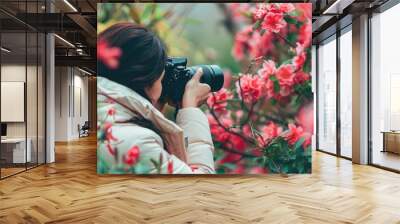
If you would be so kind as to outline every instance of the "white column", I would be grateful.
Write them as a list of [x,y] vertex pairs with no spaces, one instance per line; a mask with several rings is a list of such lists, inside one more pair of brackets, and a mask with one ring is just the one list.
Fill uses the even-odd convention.
[[[46,163],[50,163],[55,162],[55,146],[54,142],[55,130],[55,45],[54,34],[50,33],[46,35]],[[54,12],[54,7],[51,1],[46,1],[47,12]]]
[[46,39],[47,50],[46,55],[47,64],[46,71],[46,81],[47,89],[46,93],[47,97],[46,108],[46,116],[47,114],[46,121],[46,141],[47,145],[46,152],[46,163],[51,163],[55,161],[55,148],[54,144],[55,126],[55,57],[54,50],[55,46],[54,39],[54,34],[47,34]]
[[368,38],[368,15],[363,15],[353,20],[352,29],[352,48],[353,52],[352,59],[353,64],[352,71],[353,69],[352,92],[353,96],[352,105],[352,159],[354,163],[363,164],[368,164]]

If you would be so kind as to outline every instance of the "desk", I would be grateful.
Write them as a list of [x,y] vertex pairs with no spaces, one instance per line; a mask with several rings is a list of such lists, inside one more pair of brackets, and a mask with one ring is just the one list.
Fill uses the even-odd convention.
[[[25,152],[25,138],[4,138],[6,139],[1,139],[1,151],[2,149],[1,156],[9,163],[20,163],[31,162],[31,148],[32,142],[30,138],[26,138],[28,143]],[[25,160],[27,157],[27,161]]]
[[381,152],[390,152],[398,154],[400,154],[400,131],[395,131],[397,132],[391,131],[385,131],[380,133],[383,133],[383,151]]

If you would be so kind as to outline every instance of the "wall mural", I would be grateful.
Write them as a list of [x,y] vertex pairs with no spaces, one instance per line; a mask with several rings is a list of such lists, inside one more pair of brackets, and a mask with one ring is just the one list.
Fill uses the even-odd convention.
[[103,3],[98,5],[98,44],[97,48],[98,68],[97,90],[98,128],[97,170],[99,174],[270,174],[311,173],[311,140],[313,133],[313,95],[311,83],[311,3],[305,3],[218,3]]

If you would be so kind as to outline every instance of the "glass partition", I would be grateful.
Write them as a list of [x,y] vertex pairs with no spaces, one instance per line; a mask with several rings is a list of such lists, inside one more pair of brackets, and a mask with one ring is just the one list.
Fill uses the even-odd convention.
[[333,36],[319,46],[318,51],[318,99],[318,137],[318,149],[327,152],[336,154],[336,106],[336,58],[336,36]]
[[1,179],[37,166],[37,165],[45,163],[45,72],[44,68],[46,55],[45,50],[45,35],[39,31],[18,19],[16,17],[21,18],[27,13],[40,13],[43,9],[44,1],[1,1],[0,6],[13,11],[14,13],[8,13],[0,12],[0,44],[1,48],[0,67],[0,88],[1,92],[0,103],[1,138],[0,151],[0,177]]

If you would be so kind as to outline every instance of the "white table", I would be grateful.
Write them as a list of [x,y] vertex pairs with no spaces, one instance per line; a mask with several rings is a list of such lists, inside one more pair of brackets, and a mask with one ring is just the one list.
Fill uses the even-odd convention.
[[31,148],[32,142],[30,138],[26,138],[28,143],[25,152],[25,138],[4,138],[6,139],[1,139],[1,141],[2,147],[7,146],[5,147],[13,146],[13,156],[13,163],[20,163],[31,162]]

